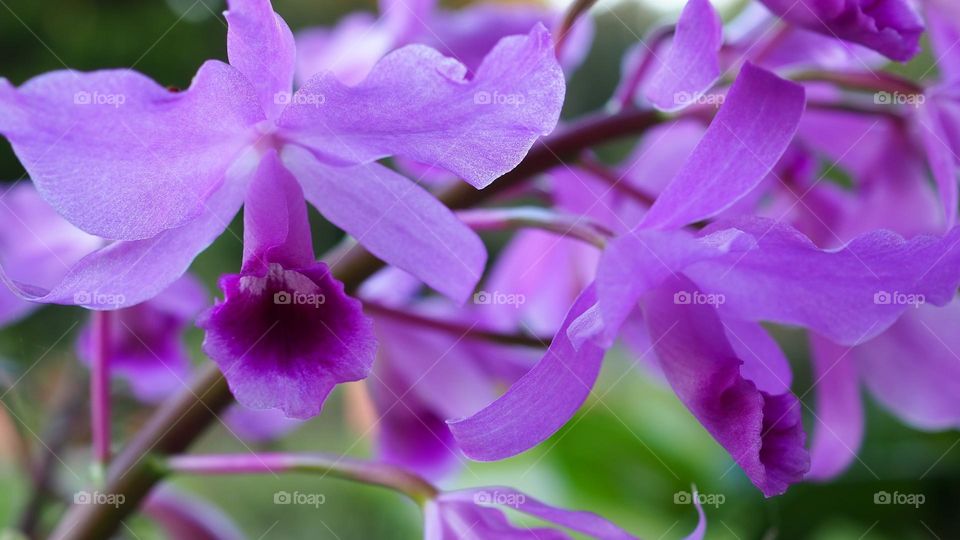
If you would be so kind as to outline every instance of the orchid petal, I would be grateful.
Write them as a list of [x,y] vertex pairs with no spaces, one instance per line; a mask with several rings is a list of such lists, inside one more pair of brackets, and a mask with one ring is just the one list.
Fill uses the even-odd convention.
[[764,179],[786,150],[798,127],[805,105],[803,87],[746,63],[731,89],[723,105],[683,168],[660,195],[640,225],[647,228],[676,228],[717,215],[747,194]]
[[818,480],[828,480],[843,472],[857,456],[862,441],[864,428],[863,407],[860,390],[858,369],[850,348],[835,344],[820,336],[810,333],[810,347],[815,379],[814,383],[816,403],[811,454],[811,468],[807,477]]
[[554,55],[551,37],[541,24],[524,36],[513,36],[502,39],[485,60],[472,79],[467,80],[465,66],[425,46],[413,45],[394,51],[382,59],[363,82],[354,87],[346,87],[331,75],[318,75],[301,88],[280,119],[281,131],[287,139],[307,147],[324,160],[333,163],[367,163],[386,156],[396,155],[443,167],[457,174],[478,188],[484,187],[519,163],[537,138],[552,131],[558,119],[565,88],[563,75]]
[[652,77],[646,92],[647,99],[658,108],[665,111],[677,110],[696,102],[697,98],[710,88],[719,77],[721,72],[718,54],[723,41],[722,30],[722,21],[719,15],[708,0],[689,0],[680,15],[672,43],[658,70]]
[[227,46],[229,62],[242,73],[255,88],[263,111],[271,118],[278,118],[292,91],[296,52],[293,36],[285,21],[273,11],[270,0],[229,0],[225,16],[228,23]]
[[440,292],[457,301],[463,301],[470,295],[482,274],[486,259],[486,251],[478,236],[456,218],[453,213],[429,193],[406,178],[381,165],[374,163],[349,167],[336,167],[323,164],[303,148],[288,146],[282,155],[287,167],[301,183],[307,198],[327,219],[356,238],[358,242],[388,263],[409,272]]
[[89,233],[109,239],[142,240],[188,223],[203,213],[206,199],[223,183],[227,169],[255,137],[249,127],[263,118],[251,86],[238,71],[223,63],[212,61],[203,64],[189,89],[175,94],[132,70],[115,70],[86,73],[59,71],[36,77],[15,90],[4,80],[0,80],[0,133],[7,137],[43,198],[71,223]]
[[599,373],[604,351],[592,343],[583,343],[577,351],[567,336],[567,327],[595,302],[595,293],[592,287],[583,292],[571,308],[561,327],[544,356],[527,374],[522,377],[500,398],[470,417],[448,421],[451,431],[466,455],[474,460],[487,461],[498,460],[518,454],[545,440],[568,421],[586,400]]

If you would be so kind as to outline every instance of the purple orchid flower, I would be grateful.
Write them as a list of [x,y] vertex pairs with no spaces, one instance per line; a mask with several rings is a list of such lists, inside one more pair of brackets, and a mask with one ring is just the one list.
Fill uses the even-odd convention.
[[[483,487],[441,493],[425,506],[425,540],[533,539],[567,540],[573,538],[561,529],[518,527],[510,524],[503,512],[494,506],[506,506],[549,523],[602,540],[629,540],[637,538],[597,515],[589,512],[565,510],[547,505],[515,489],[503,487]],[[697,527],[685,540],[701,540],[705,534],[706,520],[702,508],[696,504],[699,520]]]
[[[464,64],[471,73],[476,72],[488,51],[503,37],[527,32],[539,22],[551,28],[560,18],[562,13],[534,3],[503,4],[499,3],[479,3],[454,11],[440,9],[435,0],[382,0],[379,4],[379,17],[363,12],[350,13],[334,28],[312,28],[301,31],[297,36],[298,57],[296,75],[298,80],[305,81],[319,73],[332,72],[345,84],[353,85],[363,80],[378,61],[389,52],[405,45],[420,44],[432,47]],[[560,59],[561,64],[570,72],[582,62],[592,41],[593,29],[590,19],[584,18],[572,30]]]
[[[213,60],[203,65],[188,90],[173,93],[135,72],[120,70],[85,73],[62,71],[41,76],[16,89],[4,80],[0,85],[0,132],[7,137],[44,197],[68,220],[85,231],[116,241],[79,261],[60,282],[41,289],[10,281],[20,296],[39,302],[70,303],[79,289],[114,293],[131,306],[156,294],[183,273],[193,258],[219,234],[247,196],[246,186],[265,153],[274,149],[301,185],[306,198],[327,218],[358,238],[373,253],[419,277],[441,292],[461,300],[469,294],[483,267],[485,252],[479,240],[434,198],[407,179],[374,162],[383,156],[401,156],[445,168],[481,188],[518,163],[535,139],[555,126],[564,94],[563,75],[553,55],[550,35],[538,25],[528,35],[503,38],[468,80],[464,66],[424,46],[403,47],[382,59],[359,86],[347,87],[330,75],[317,75],[291,95],[295,55],[292,34],[266,0],[230,2],[228,42],[230,66]],[[486,95],[523,95],[522,107],[488,105]],[[90,301],[85,307],[106,307]]]
[[907,61],[920,51],[919,40],[924,30],[922,20],[908,0],[882,0],[878,1],[860,0],[761,0],[771,11],[793,24],[834,37],[869,47],[894,60]]

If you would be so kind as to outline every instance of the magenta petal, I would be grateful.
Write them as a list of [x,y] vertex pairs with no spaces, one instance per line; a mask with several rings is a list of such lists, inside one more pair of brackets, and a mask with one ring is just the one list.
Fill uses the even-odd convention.
[[761,0],[771,11],[793,23],[828,36],[861,44],[871,48],[894,60],[907,61],[920,51],[919,41],[924,29],[922,22],[909,0]]
[[314,259],[310,227],[307,214],[306,202],[302,189],[290,172],[284,167],[275,151],[271,149],[262,157],[259,165],[254,173],[246,195],[244,209],[244,270],[256,266],[263,268],[267,266],[267,261],[276,262],[289,267],[309,265]]
[[[575,343],[579,343],[582,338],[592,338],[605,347],[611,346],[615,340],[623,323],[636,307],[641,296],[687,266],[711,258],[717,258],[732,252],[739,252],[752,247],[752,239],[740,233],[728,234],[713,234],[698,238],[685,231],[638,230],[613,240],[605,249],[598,267],[596,283],[599,312],[602,326],[590,325],[581,330],[580,325],[576,325]],[[584,335],[597,330],[603,331],[595,336]]]
[[300,420],[289,418],[279,409],[250,409],[236,403],[229,408],[223,416],[223,420],[228,430],[245,442],[266,443],[274,441],[290,433],[305,423]]
[[239,70],[256,89],[260,104],[269,117],[277,118],[287,102],[292,91],[296,54],[293,36],[285,21],[273,11],[270,0],[229,0],[225,14],[228,24],[227,49],[230,64]]
[[[600,540],[637,540],[634,536],[593,512],[568,510],[548,505],[513,488],[498,486],[472,488],[445,493],[440,496],[441,504],[453,502],[471,503],[477,505],[497,505],[506,506],[523,513]],[[558,538],[568,538],[564,535]],[[532,538],[541,538],[539,535]]]
[[908,240],[890,231],[878,230],[857,237],[837,250],[821,250],[804,236],[786,225],[758,218],[749,218],[726,224],[717,224],[715,228],[720,229],[735,223],[734,228],[758,239],[757,249],[700,262],[687,267],[683,272],[706,291],[725,295],[724,311],[739,319],[770,321],[807,327],[838,343],[850,345],[861,343],[877,335],[889,326],[903,313],[921,302],[943,305],[952,300],[960,277],[956,270],[960,262],[960,228],[955,228],[943,237],[919,235]]
[[683,10],[677,23],[672,45],[660,64],[658,71],[653,74],[646,92],[647,99],[659,109],[669,111],[680,109],[694,103],[719,78],[721,71],[718,54],[723,41],[722,30],[722,21],[719,15],[708,0],[689,0]]
[[741,375],[742,362],[729,344],[715,306],[696,303],[680,303],[675,300],[678,293],[696,291],[695,285],[684,278],[672,280],[648,294],[645,303],[645,316],[663,372],[679,398],[744,471],[753,483],[768,497],[783,493],[790,485],[801,481],[809,466],[809,457],[805,448],[799,401],[792,393],[769,394]]
[[916,118],[919,125],[920,137],[934,179],[943,205],[947,228],[952,228],[956,222],[960,195],[958,195],[958,161],[950,145],[950,138],[943,124],[945,118],[941,116],[937,106],[938,97],[934,93],[928,97],[928,101],[920,105]]
[[960,320],[960,302],[955,300],[943,308],[925,305],[909,310],[883,334],[855,349],[857,362],[864,381],[874,397],[906,422],[921,429],[932,430],[957,429],[960,425],[960,345],[960,336],[957,331]]
[[717,215],[746,195],[764,179],[780,158],[795,134],[805,107],[804,88],[748,63],[744,65],[721,108],[683,168],[659,196],[642,223],[645,228],[676,228]]
[[342,283],[335,280],[322,262],[301,268],[287,269],[273,262],[262,274],[249,272],[222,277],[221,284],[225,298],[208,311],[197,324],[206,331],[203,349],[222,370],[233,393],[241,405],[256,409],[280,408],[290,418],[308,418],[318,414],[327,396],[336,384],[365,378],[370,370],[376,350],[371,321],[363,315],[360,302],[344,294]]
[[759,390],[772,394],[779,394],[789,392],[791,387],[793,375],[789,362],[779,345],[761,324],[725,318],[722,322],[731,347],[743,362],[740,370],[743,377],[753,382]]
[[855,459],[863,437],[864,423],[858,371],[854,356],[849,347],[837,345],[811,332],[810,337],[811,358],[814,369],[814,389],[816,401],[811,449],[811,467],[807,477],[818,480],[828,480],[843,472]]
[[162,528],[168,539],[173,540],[239,540],[245,537],[232,521],[218,508],[207,501],[165,485],[152,491],[143,504],[142,512]]
[[210,60],[201,67],[188,90],[174,93],[132,70],[118,70],[87,73],[60,71],[36,77],[17,89],[0,79],[0,133],[7,137],[44,199],[69,221],[87,232],[109,239],[134,240],[150,238],[167,229],[184,225],[202,213],[206,199],[222,184],[226,170],[254,136],[249,126],[264,118],[251,87],[238,71],[222,63]]
[[149,239],[133,241],[117,241],[89,254],[70,267],[63,277],[53,284],[24,283],[11,277],[6,268],[0,269],[0,279],[20,297],[33,302],[79,305],[93,309],[117,309],[134,305],[154,297],[183,275],[195,257],[215,240],[228,225],[241,206],[245,185],[241,182],[230,182],[210,197],[200,216],[186,225],[165,231]]
[[599,372],[604,352],[600,347],[588,342],[575,349],[567,334],[568,325],[595,303],[595,294],[592,287],[582,293],[572,307],[543,358],[527,374],[522,377],[500,398],[470,417],[448,421],[455,438],[467,456],[479,461],[493,461],[512,456],[531,448],[549,437],[572,417],[589,395]]
[[281,117],[280,126],[285,137],[309,148],[326,161],[344,163],[366,163],[386,156],[397,155],[450,170],[480,189],[517,165],[537,138],[552,131],[558,119],[565,88],[563,74],[556,60],[550,34],[539,24],[528,35],[505,37],[489,54],[472,79],[466,80],[466,67],[428,47],[412,45],[390,53],[377,64],[366,79],[355,87],[345,86],[332,75],[318,75],[304,85]]
[[303,148],[288,145],[283,154],[284,163],[300,182],[309,201],[330,221],[356,238],[358,242],[385,261],[414,275],[438,291],[457,301],[464,301],[472,292],[483,271],[486,259],[486,251],[478,236],[432,195],[406,178],[377,163],[346,167],[324,165]]

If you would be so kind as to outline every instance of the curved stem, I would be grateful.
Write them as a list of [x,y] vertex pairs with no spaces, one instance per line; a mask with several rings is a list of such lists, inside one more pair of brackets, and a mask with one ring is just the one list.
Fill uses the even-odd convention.
[[552,338],[548,337],[544,338],[519,333],[510,334],[471,328],[470,326],[396,309],[374,302],[364,302],[365,311],[377,315],[389,317],[416,325],[430,328],[457,336],[487,341],[500,344],[542,348],[549,346]]
[[[165,402],[116,458],[107,471],[106,492],[125,496],[123,505],[73,505],[52,535],[59,540],[97,540],[110,537],[119,527],[125,517],[133,512],[162,476],[148,455],[169,455],[182,452],[218,418],[217,414],[233,400],[228,387],[216,365],[210,363],[203,368],[191,386]],[[520,164],[486,189],[479,191],[464,183],[457,184],[438,195],[439,199],[454,210],[473,206],[538,174],[545,172],[567,160],[575,159],[585,149],[626,136],[638,134],[668,118],[655,111],[628,110],[617,114],[590,116],[539,141]],[[382,267],[384,263],[356,244],[331,265],[331,272],[351,291]]]
[[608,239],[614,234],[601,225],[586,217],[559,213],[545,208],[527,206],[502,208],[467,210],[456,213],[459,219],[476,231],[530,228],[551,232],[563,237],[570,237],[584,242],[601,249],[605,247]]
[[907,79],[885,72],[834,72],[822,70],[805,70],[788,74],[788,78],[797,82],[828,82],[850,90],[873,92],[886,92],[896,94],[905,94],[912,95],[923,94],[923,87]]
[[102,480],[102,473],[105,469],[111,457],[110,384],[110,330],[112,311],[93,311],[92,316],[92,359],[90,385],[91,417],[92,450],[95,469]]
[[186,455],[169,457],[163,464],[165,470],[172,473],[202,475],[259,474],[272,474],[282,472],[297,472],[314,473],[388,488],[403,494],[421,505],[437,496],[438,489],[422,478],[401,468],[387,464],[321,454],[302,454],[269,453],[259,454]]

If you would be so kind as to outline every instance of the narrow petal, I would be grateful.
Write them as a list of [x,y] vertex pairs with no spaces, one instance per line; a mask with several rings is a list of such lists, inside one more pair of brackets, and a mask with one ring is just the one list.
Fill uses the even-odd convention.
[[228,225],[241,206],[245,185],[241,182],[229,182],[226,186],[210,197],[200,216],[185,226],[165,231],[149,239],[133,241],[116,241],[87,255],[71,266],[59,280],[50,284],[25,283],[10,276],[6,268],[0,269],[0,279],[20,297],[33,302],[78,305],[93,309],[116,309],[132,306],[154,297],[183,275],[195,257],[214,241]]
[[445,168],[481,189],[519,163],[537,138],[552,131],[558,119],[565,88],[563,75],[554,55],[551,37],[541,24],[524,36],[513,36],[502,39],[485,60],[472,79],[466,79],[466,66],[427,47],[414,45],[394,51],[382,59],[363,82],[354,87],[345,86],[332,75],[320,75],[307,82],[281,117],[280,126],[284,136],[309,148],[326,161],[337,163],[367,163],[386,156],[397,155]]
[[706,292],[725,295],[724,310],[739,319],[770,321],[807,327],[840,344],[852,345],[864,342],[884,331],[904,312],[922,303],[943,305],[952,300],[960,277],[956,270],[960,260],[960,229],[955,228],[943,237],[919,235],[907,240],[891,231],[877,230],[857,237],[839,249],[822,250],[789,226],[765,219],[750,218],[711,227],[708,231],[731,226],[758,239],[757,249],[699,262],[688,267],[683,271]]
[[228,24],[227,46],[229,63],[239,70],[255,88],[262,108],[273,119],[278,116],[289,99],[292,89],[296,57],[296,51],[293,36],[285,21],[273,11],[270,0],[229,0],[225,14]]
[[748,63],[744,66],[714,120],[683,168],[660,195],[642,223],[645,228],[676,228],[717,215],[747,194],[764,179],[786,150],[798,127],[805,105],[804,91],[802,87]]
[[616,239],[608,245],[603,254],[597,272],[596,285],[602,334],[594,336],[574,336],[576,342],[585,337],[591,337],[605,347],[611,346],[615,340],[623,323],[636,307],[641,296],[687,266],[706,259],[720,257],[732,251],[736,253],[751,247],[752,239],[742,233],[709,235],[698,238],[684,231],[638,230]]
[[637,538],[604,518],[592,512],[568,510],[548,505],[515,489],[501,486],[472,488],[445,493],[440,497],[445,501],[459,501],[485,505],[490,504],[506,506],[523,513],[586,535],[601,540],[633,540]]
[[600,347],[588,342],[575,349],[567,334],[567,327],[595,302],[595,293],[592,287],[583,292],[571,308],[564,322],[541,361],[519,380],[501,397],[472,416],[448,422],[455,438],[466,455],[474,460],[489,461],[503,459],[527,450],[549,437],[572,417],[589,395],[599,372],[604,352]]
[[288,146],[283,153],[284,163],[300,182],[308,200],[330,221],[354,237],[377,257],[414,275],[438,291],[457,301],[463,301],[470,295],[482,274],[486,259],[486,251],[478,236],[456,218],[454,214],[429,193],[406,178],[381,165],[374,163],[349,167],[336,167],[323,164],[303,148]]
[[789,362],[779,345],[761,324],[725,318],[722,322],[731,347],[742,361],[741,375],[755,384],[759,390],[772,394],[782,394],[790,391],[793,375]]
[[264,118],[251,87],[238,71],[214,60],[203,64],[189,89],[174,93],[132,70],[116,70],[87,73],[60,71],[38,76],[16,89],[0,79],[0,133],[7,137],[44,199],[69,221],[89,233],[109,239],[136,240],[150,238],[167,229],[184,225],[202,213],[206,199],[223,183],[226,170],[254,138],[249,126]]
[[960,425],[960,339],[956,330],[960,321],[960,302],[956,300],[941,308],[925,304],[909,310],[888,330],[876,338],[856,348],[855,355],[864,381],[874,397],[906,422],[920,429],[931,430],[957,429]]
[[810,338],[811,358],[814,370],[815,409],[813,435],[811,447],[811,467],[807,477],[817,480],[828,480],[843,472],[856,458],[862,441],[864,428],[863,409],[857,365],[849,347],[837,345],[822,337],[811,333]]
[[680,400],[726,450],[757,487],[768,497],[783,493],[790,485],[801,481],[809,466],[809,457],[805,449],[799,402],[792,393],[771,394],[760,390],[740,372],[743,361],[739,359],[728,341],[716,307],[700,303],[680,303],[675,300],[678,293],[696,291],[695,285],[685,278],[673,279],[651,292],[645,299],[644,312],[653,342],[664,373]]
[[143,504],[143,513],[162,528],[169,539],[174,540],[239,540],[244,538],[243,534],[224,512],[207,501],[165,485],[152,491]]
[[657,72],[653,74],[646,92],[647,99],[661,110],[670,111],[681,109],[691,104],[713,85],[721,73],[718,54],[723,41],[721,18],[708,0],[689,0],[683,10],[677,23],[673,41]]
[[928,162],[942,202],[947,228],[951,228],[955,225],[960,201],[960,194],[958,194],[958,161],[950,145],[950,138],[942,123],[944,119],[937,109],[937,96],[930,96],[929,102],[922,103],[915,117],[919,125],[920,139],[926,154]]
[[284,167],[275,151],[271,149],[263,157],[251,180],[245,200],[244,211],[244,268],[248,269],[254,266],[267,267],[266,261],[276,262],[289,267],[306,266],[314,260],[311,233],[303,190],[289,171]]

